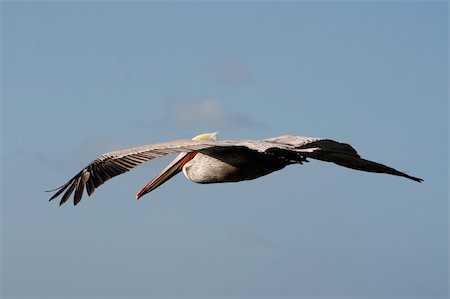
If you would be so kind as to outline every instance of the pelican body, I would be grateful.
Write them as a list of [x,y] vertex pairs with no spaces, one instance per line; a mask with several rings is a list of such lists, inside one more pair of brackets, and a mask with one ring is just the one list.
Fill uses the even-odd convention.
[[197,153],[194,158],[185,164],[182,170],[185,176],[191,181],[198,183],[208,183],[235,182],[254,179],[269,174],[274,171],[280,170],[291,163],[274,157],[246,152],[241,149],[232,149],[207,150],[207,154]]
[[53,200],[65,191],[60,201],[60,205],[66,202],[74,191],[74,206],[80,202],[85,186],[89,196],[94,192],[96,188],[108,180],[154,158],[178,152],[179,154],[162,172],[153,179],[136,195],[136,200],[152,191],[177,174],[182,171],[188,180],[201,184],[246,181],[254,179],[282,169],[286,166],[292,164],[303,164],[309,158],[330,162],[346,167],[369,172],[384,173],[404,177],[419,182],[423,180],[379,163],[363,159],[359,156],[354,148],[347,144],[338,142],[328,139],[287,135],[261,140],[231,140],[217,141],[217,132],[198,135],[191,140],[181,140],[135,147],[104,154],[89,164],[64,185],[52,191],[57,191],[49,200]]

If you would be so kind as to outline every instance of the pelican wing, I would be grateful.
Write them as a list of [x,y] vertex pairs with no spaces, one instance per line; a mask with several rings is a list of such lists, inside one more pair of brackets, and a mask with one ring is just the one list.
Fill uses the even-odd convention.
[[82,197],[85,187],[89,196],[94,193],[95,189],[111,178],[124,173],[152,159],[173,153],[183,152],[198,151],[214,147],[226,147],[245,146],[252,150],[262,152],[274,145],[267,142],[261,141],[247,141],[243,140],[239,141],[228,140],[222,141],[205,141],[183,140],[177,140],[175,141],[134,147],[112,152],[106,153],[97,158],[75,175],[75,176],[62,186],[48,192],[57,191],[50,199],[50,201],[63,194],[60,202],[60,206],[68,200],[72,193],[74,193],[74,205],[78,204]]
[[421,183],[423,179],[411,176],[386,165],[361,158],[360,156],[354,148],[348,144],[338,142],[328,139],[286,135],[265,140],[276,143],[280,143],[291,147],[293,151],[300,151],[301,156],[334,163],[338,165],[357,170],[379,173],[384,173],[404,177]]
[[197,150],[210,146],[209,142],[200,142],[189,140],[177,140],[177,141],[133,147],[122,150],[105,153],[93,161],[79,172],[71,179],[66,183],[60,187],[48,192],[57,191],[49,200],[55,199],[65,191],[60,201],[60,205],[66,202],[74,191],[74,205],[78,204],[81,199],[85,186],[89,197],[95,190],[95,189],[111,178],[124,173],[152,159],[172,153]]

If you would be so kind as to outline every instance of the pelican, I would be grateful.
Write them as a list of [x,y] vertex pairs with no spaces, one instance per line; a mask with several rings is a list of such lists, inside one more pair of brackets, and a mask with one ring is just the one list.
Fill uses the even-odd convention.
[[48,192],[56,192],[50,199],[50,201],[58,197],[65,191],[60,201],[60,205],[64,204],[73,192],[74,205],[79,204],[86,186],[87,195],[92,195],[96,188],[111,178],[126,172],[152,159],[173,153],[180,153],[168,166],[137,193],[136,200],[152,191],[177,174],[182,171],[188,180],[203,184],[212,183],[235,182],[255,179],[282,169],[287,165],[308,163],[308,158],[331,162],[345,167],[363,171],[388,174],[407,178],[417,182],[423,182],[421,178],[414,177],[382,164],[361,158],[353,147],[348,144],[321,138],[286,135],[260,140],[217,140],[217,132],[201,134],[190,140],[177,140],[169,142],[133,147],[103,154],[89,164],[62,186]]

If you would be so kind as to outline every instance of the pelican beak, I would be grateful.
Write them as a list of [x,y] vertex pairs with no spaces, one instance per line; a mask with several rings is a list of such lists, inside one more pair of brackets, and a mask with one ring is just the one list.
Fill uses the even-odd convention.
[[197,152],[191,152],[187,153],[180,153],[166,168],[146,185],[136,196],[136,200],[137,200],[144,195],[152,191],[174,176],[180,172],[186,163],[193,159]]

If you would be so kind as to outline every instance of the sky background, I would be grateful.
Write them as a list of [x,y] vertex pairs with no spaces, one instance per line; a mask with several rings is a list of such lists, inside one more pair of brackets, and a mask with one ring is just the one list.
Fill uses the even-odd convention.
[[[5,2],[1,3],[2,34],[1,101],[1,298],[420,298],[448,298],[448,65],[448,3],[444,1],[350,2],[99,2]],[[181,174],[137,202],[133,196],[174,157],[159,158],[112,180],[74,207],[71,202],[61,207],[44,191],[61,185],[100,154],[125,147],[191,137],[209,131],[220,131],[220,139],[259,139],[285,134],[324,137],[352,144],[362,156],[423,178],[423,184],[392,176],[358,172],[315,160],[304,166],[292,166],[257,180],[232,184],[199,185],[189,182]]]

